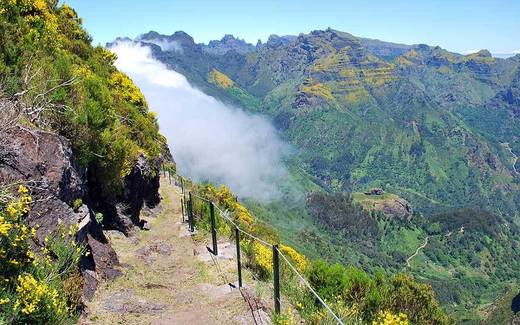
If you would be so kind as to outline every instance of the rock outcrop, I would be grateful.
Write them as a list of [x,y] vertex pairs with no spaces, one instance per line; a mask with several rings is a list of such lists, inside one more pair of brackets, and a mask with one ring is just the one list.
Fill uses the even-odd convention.
[[39,224],[38,237],[42,241],[44,236],[57,227],[59,220],[66,223],[79,224],[83,218],[88,218],[88,212],[80,208],[76,214],[70,206],[74,200],[83,198],[87,191],[84,171],[73,164],[72,159],[72,151],[68,140],[52,133],[18,126],[8,130],[0,130],[0,135],[4,140],[1,145],[0,151],[5,153],[0,161],[0,184],[7,185],[22,182],[28,185],[34,200],[31,211],[27,220],[32,225]]
[[380,212],[386,215],[406,219],[412,218],[413,212],[412,206],[404,199],[394,194],[386,193],[382,188],[373,188],[368,191],[363,193],[359,193],[355,195],[356,201],[366,210]]
[[160,197],[158,193],[160,176],[159,173],[161,162],[160,160],[151,161],[141,154],[134,163],[129,174],[124,178],[124,188],[122,193],[115,198],[109,199],[101,195],[99,189],[92,189],[89,193],[89,202],[92,202],[96,210],[103,214],[103,225],[108,229],[115,229],[120,231],[127,235],[131,235],[135,227],[143,227],[143,223],[140,216],[143,209],[153,210],[160,201]]
[[381,195],[385,193],[383,189],[381,188],[371,188],[369,191],[365,192],[365,195]]
[[[67,139],[54,133],[18,126],[0,129],[0,186],[4,187],[22,183],[27,185],[33,198],[33,203],[26,220],[33,227],[38,225],[37,236],[39,245],[44,245],[45,237],[58,229],[59,225],[77,225],[79,229],[75,238],[77,242],[84,243],[91,254],[82,258],[80,266],[85,281],[84,295],[87,299],[93,296],[99,280],[116,278],[120,273],[116,268],[119,264],[117,256],[96,219],[95,209],[99,206],[93,199],[97,198],[89,187],[87,171],[74,163],[71,145]],[[161,201],[158,193],[160,161],[151,162],[143,156],[139,156],[129,175],[125,179],[125,189],[118,201],[113,203],[114,214],[110,216],[113,223],[127,235],[132,228],[140,223],[140,212],[144,207],[153,208]],[[84,204],[72,210],[73,202],[88,202],[89,206]]]
[[387,215],[391,215],[403,218],[409,218],[413,215],[413,210],[410,204],[405,200],[401,198],[397,198],[395,199],[383,200],[374,204],[374,210],[382,212]]

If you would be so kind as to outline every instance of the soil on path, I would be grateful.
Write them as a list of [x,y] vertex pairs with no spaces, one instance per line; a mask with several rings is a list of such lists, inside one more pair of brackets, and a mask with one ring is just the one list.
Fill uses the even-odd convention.
[[194,242],[187,232],[186,224],[182,223],[179,189],[169,184],[166,180],[161,180],[162,211],[155,217],[148,217],[151,227],[151,231],[137,231],[135,235],[128,238],[117,232],[110,232],[108,235],[122,265],[123,276],[113,282],[101,284],[93,300],[88,305],[85,313],[79,324],[244,324],[266,324],[267,320],[258,320],[258,311],[252,312],[240,291],[229,286],[226,280],[236,277],[233,271],[235,261],[226,257],[216,259],[209,257],[209,253]]

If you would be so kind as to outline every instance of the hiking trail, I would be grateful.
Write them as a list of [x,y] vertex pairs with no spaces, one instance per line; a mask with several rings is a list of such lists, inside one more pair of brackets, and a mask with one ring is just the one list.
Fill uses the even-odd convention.
[[144,216],[151,226],[149,231],[137,230],[133,236],[127,237],[113,230],[106,233],[119,258],[123,275],[112,282],[101,283],[92,301],[87,304],[85,313],[79,324],[262,324],[270,324],[268,314],[249,292],[247,288],[240,290],[232,288],[227,282],[236,282],[236,261],[233,254],[235,247],[228,243],[219,243],[219,254],[218,259],[208,253],[204,244],[194,241],[182,219],[179,189],[169,184],[167,179],[163,177],[161,181],[162,210],[155,216]]

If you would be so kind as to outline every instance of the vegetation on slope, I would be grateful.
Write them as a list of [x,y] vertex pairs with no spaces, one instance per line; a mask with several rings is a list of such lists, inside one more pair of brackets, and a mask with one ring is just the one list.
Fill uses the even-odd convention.
[[[520,179],[511,161],[519,152],[520,56],[507,59],[492,58],[487,50],[464,56],[426,45],[400,46],[393,55],[379,57],[377,45],[344,33],[330,30],[316,31],[280,42],[274,38],[253,52],[238,54],[232,52],[200,55],[194,42],[183,42],[186,55],[180,56],[163,52],[155,56],[165,62],[172,63],[195,84],[211,95],[270,117],[286,139],[297,147],[296,168],[290,167],[291,171],[306,175],[305,182],[312,185],[308,192],[345,192],[345,198],[339,199],[333,195],[321,196],[320,204],[310,206],[305,201],[262,204],[248,201],[248,205],[259,219],[276,227],[280,237],[309,256],[324,256],[329,260],[358,265],[373,272],[380,266],[397,273],[406,266],[406,260],[429,238],[427,245],[411,260],[410,271],[433,285],[444,306],[462,322],[474,323],[485,316],[485,308],[512,282],[518,282],[518,234],[520,198]],[[371,187],[380,187],[409,201],[416,212],[409,221],[363,213],[350,206],[347,193],[363,191]],[[233,89],[241,89],[241,96],[208,83],[205,76],[214,67],[234,81]],[[358,234],[359,225],[370,225]],[[290,185],[301,186],[297,180]],[[328,209],[336,214],[327,215]]]
[[[401,321],[405,324],[448,324],[450,320],[439,306],[432,288],[426,284],[419,283],[409,275],[401,274],[390,276],[382,270],[371,276],[361,269],[353,266],[345,267],[339,264],[330,264],[320,259],[310,260],[291,247],[283,244],[272,227],[261,222],[243,205],[234,196],[224,185],[217,189],[211,185],[201,185],[191,184],[191,190],[214,202],[223,209],[229,211],[230,215],[239,226],[258,237],[279,245],[281,251],[309,281],[319,294],[347,324],[386,324],[385,319],[391,320],[387,324],[396,324]],[[284,262],[281,266],[282,290],[301,317],[313,324],[335,323],[332,317],[306,288],[302,286],[299,280]],[[244,266],[252,270],[261,280],[272,280],[272,250],[246,236],[242,236],[240,245],[246,256]],[[208,206],[195,198],[193,209],[198,216],[197,225],[199,230],[210,231],[210,219]],[[218,217],[216,226],[218,234],[231,237],[234,235],[229,223]],[[275,319],[278,324],[295,324],[295,318],[288,309],[285,313]]]
[[[105,201],[114,201],[122,194],[125,179],[138,157],[144,157],[152,161],[162,154],[166,140],[159,134],[156,118],[148,109],[143,95],[127,76],[116,69],[114,63],[116,57],[104,48],[92,46],[90,37],[82,27],[81,20],[72,8],[55,0],[1,0],[0,8],[0,97],[13,104],[16,114],[3,117],[11,124],[19,123],[24,130],[42,129],[56,133],[71,141],[73,152],[73,164],[79,165],[78,170],[85,171],[89,189],[88,204],[94,208]],[[80,307],[83,285],[77,262],[85,249],[76,245],[76,228],[55,230],[44,243],[33,240],[34,232],[25,221],[30,209],[31,197],[24,186],[15,194],[3,185],[14,180],[2,179],[0,204],[0,324],[58,324],[74,322]],[[83,204],[79,197],[72,204],[76,210]],[[50,226],[59,216],[38,216],[48,218]],[[10,162],[1,156],[2,164]],[[47,168],[43,160],[40,168]]]

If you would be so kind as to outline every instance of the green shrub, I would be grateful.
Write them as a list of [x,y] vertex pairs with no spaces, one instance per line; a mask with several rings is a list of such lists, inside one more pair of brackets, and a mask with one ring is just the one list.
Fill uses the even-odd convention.
[[346,268],[339,264],[328,264],[320,259],[313,262],[308,272],[308,279],[312,286],[318,291],[319,295],[327,301],[339,303],[338,308],[350,306],[356,306],[359,315],[366,323],[374,320],[381,311],[391,311],[397,314],[404,313],[413,324],[448,324],[450,320],[443,311],[436,300],[434,292],[430,285],[420,283],[415,281],[411,276],[399,274],[391,277],[387,277],[381,273],[371,276],[361,269],[354,267]]
[[72,209],[75,211],[73,212],[78,212],[79,208],[83,205],[83,203],[82,199],[78,198],[79,199],[75,199],[72,203]]

